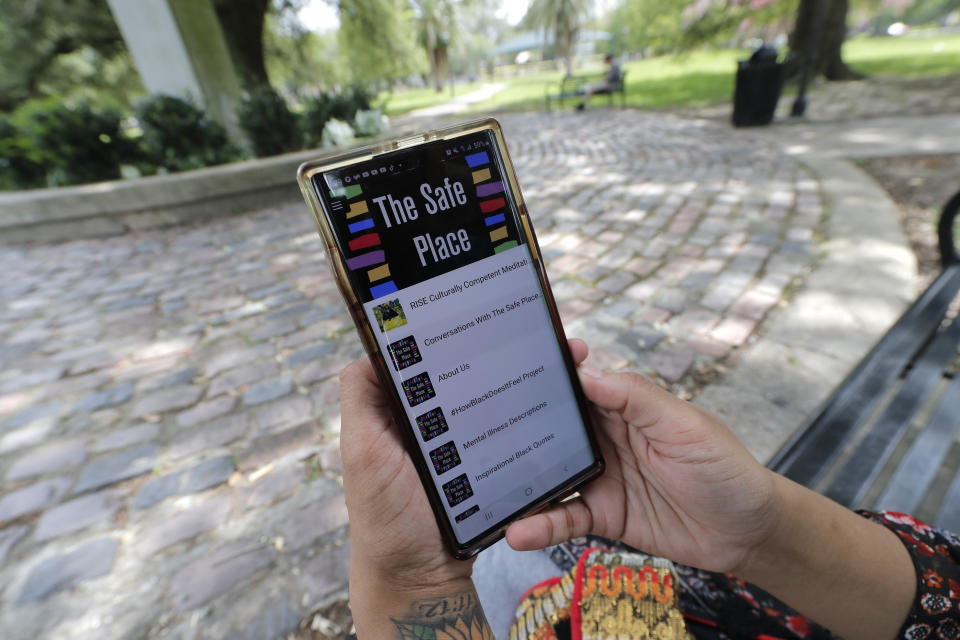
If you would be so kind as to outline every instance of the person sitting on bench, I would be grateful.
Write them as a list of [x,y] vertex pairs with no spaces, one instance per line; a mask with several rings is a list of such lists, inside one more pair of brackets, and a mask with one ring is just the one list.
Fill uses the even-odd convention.
[[604,82],[593,85],[589,85],[586,89],[582,101],[576,106],[576,110],[580,111],[584,110],[586,104],[593,94],[608,94],[618,90],[622,81],[622,71],[620,66],[612,54],[607,54],[603,61],[610,66],[604,78]]

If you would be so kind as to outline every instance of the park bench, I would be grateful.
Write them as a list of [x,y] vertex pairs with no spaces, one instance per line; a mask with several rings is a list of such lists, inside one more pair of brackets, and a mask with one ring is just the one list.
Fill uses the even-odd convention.
[[[605,83],[606,74],[592,74],[588,75],[565,76],[558,85],[548,85],[545,91],[546,110],[550,111],[552,101],[557,101],[559,107],[563,108],[564,100],[568,98],[582,98],[586,91],[587,86]],[[619,82],[616,88],[610,91],[598,92],[593,95],[606,95],[608,99],[608,105],[613,106],[614,95],[619,94],[621,108],[625,105],[625,85],[626,71],[621,71]]]
[[945,206],[938,227],[942,272],[820,407],[773,458],[768,467],[851,508],[903,511],[944,529],[960,532],[960,442],[957,435],[960,430],[960,319],[956,319],[960,287],[960,261],[954,241],[954,222],[960,210],[960,191]]

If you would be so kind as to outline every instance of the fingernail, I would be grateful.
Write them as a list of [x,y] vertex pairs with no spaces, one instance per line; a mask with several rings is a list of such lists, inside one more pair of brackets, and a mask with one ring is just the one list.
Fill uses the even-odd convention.
[[603,378],[603,372],[587,364],[582,364],[579,366],[579,370],[586,375],[595,378]]

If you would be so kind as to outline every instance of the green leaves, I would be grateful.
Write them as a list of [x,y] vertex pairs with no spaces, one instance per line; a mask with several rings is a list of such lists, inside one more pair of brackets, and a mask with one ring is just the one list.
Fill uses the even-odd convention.
[[358,81],[395,80],[419,72],[426,68],[425,57],[416,43],[416,29],[412,13],[404,0],[341,0],[339,4],[341,25],[338,34],[339,51],[343,59],[349,61],[349,70],[352,77]]
[[240,158],[242,154],[238,148],[229,142],[226,131],[223,126],[207,117],[203,111],[188,101],[172,96],[156,94],[141,102],[138,106],[136,117],[143,132],[140,141],[142,155],[140,166],[142,173],[155,173],[159,168],[171,172],[180,171],[229,162]]
[[279,154],[295,150],[302,146],[302,136],[297,118],[290,110],[284,98],[269,86],[262,86],[244,97],[236,110],[239,123],[246,133],[252,146],[254,153],[259,157]]

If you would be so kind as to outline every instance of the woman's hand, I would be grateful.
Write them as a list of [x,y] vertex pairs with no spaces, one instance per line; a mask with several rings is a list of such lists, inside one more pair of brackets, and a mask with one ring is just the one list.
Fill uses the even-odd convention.
[[481,640],[493,638],[471,579],[472,561],[456,561],[443,544],[436,521],[416,471],[389,410],[388,400],[368,359],[350,364],[341,374],[342,425],[340,441],[345,494],[351,527],[350,594],[353,617],[360,638],[380,638],[462,637]]
[[[675,397],[640,375],[629,373],[605,374],[582,364],[579,375],[588,399],[593,403],[594,424],[607,467],[605,473],[581,492],[581,497],[511,525],[507,532],[508,543],[521,550],[540,548],[589,533],[623,541],[650,554],[663,556],[678,562],[716,571],[735,571],[775,529],[781,510],[773,474],[758,463],[721,421],[695,406]],[[579,340],[570,341],[576,363],[580,364],[587,356],[587,345]]]
[[[623,541],[648,553],[709,570],[733,572],[763,588],[841,636],[856,639],[893,637],[910,609],[916,585],[910,556],[892,532],[762,467],[718,419],[634,374],[606,374],[582,365],[580,377],[593,412],[607,471],[581,492],[581,497],[511,525],[506,538],[515,549],[535,549],[589,533]],[[467,637],[492,638],[470,578],[473,563],[454,560],[443,544],[430,507],[371,365],[365,360],[351,364],[341,375],[342,421],[341,444],[346,499],[351,523],[351,604],[360,637],[417,637],[447,628]],[[587,357],[587,344],[573,339],[570,346],[578,365]]]
[[400,588],[412,588],[471,578],[472,561],[464,562],[455,560],[443,543],[433,514],[418,475],[406,449],[372,365],[365,359],[350,364],[341,374],[342,426],[340,440],[345,495],[351,523],[351,554],[381,579]]

